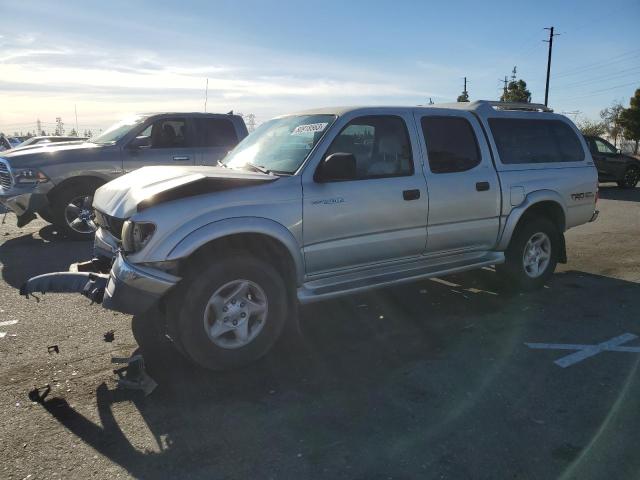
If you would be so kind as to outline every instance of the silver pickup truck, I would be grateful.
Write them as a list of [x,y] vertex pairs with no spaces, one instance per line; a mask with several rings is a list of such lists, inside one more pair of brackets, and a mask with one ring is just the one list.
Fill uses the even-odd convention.
[[185,113],[139,114],[119,122],[91,141],[60,144],[42,144],[0,153],[0,203],[17,214],[19,227],[26,225],[38,214],[45,220],[56,225],[66,235],[76,238],[91,238],[96,227],[91,206],[94,190],[123,174],[144,166],[157,165],[216,165],[248,132],[241,116],[226,114]]
[[126,175],[98,189],[93,202],[99,227],[96,237],[96,254],[109,260],[106,273],[73,273],[51,274],[33,278],[24,285],[22,294],[46,291],[80,291],[106,308],[139,315],[154,307],[166,321],[167,331],[179,349],[195,362],[213,370],[231,368],[251,362],[266,353],[286,327],[295,324],[297,303],[305,303],[390,285],[493,265],[510,285],[526,290],[541,287],[553,273],[557,263],[566,261],[564,231],[597,218],[597,173],[585,141],[571,121],[539,105],[478,102],[429,107],[378,107],[321,109],[280,117],[267,122],[237,146],[218,167],[148,167]]

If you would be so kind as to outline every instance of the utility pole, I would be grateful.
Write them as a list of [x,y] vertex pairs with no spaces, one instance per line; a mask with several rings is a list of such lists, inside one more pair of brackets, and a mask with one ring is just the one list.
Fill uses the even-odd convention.
[[36,136],[38,136],[42,135],[42,127],[40,119],[38,117],[36,124]]
[[512,72],[511,80],[515,82],[516,78],[517,68],[517,66],[514,66]]
[[548,107],[548,95],[549,89],[550,73],[552,53],[553,37],[560,34],[554,34],[554,27],[552,26],[550,27],[545,27],[546,30],[549,30],[549,40],[542,40],[549,43],[547,69],[546,76],[545,99],[544,104]]
[[505,75],[504,79],[503,96],[505,102],[506,100],[507,94],[507,90],[508,80],[506,75]]
[[79,136],[78,130],[78,121],[77,110],[77,106],[78,105],[74,104],[75,118],[75,131],[77,136]]

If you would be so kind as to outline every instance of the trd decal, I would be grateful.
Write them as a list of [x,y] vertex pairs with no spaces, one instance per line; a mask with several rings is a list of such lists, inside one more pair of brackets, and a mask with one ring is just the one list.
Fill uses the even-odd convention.
[[573,201],[581,200],[587,198],[593,198],[595,193],[591,192],[581,192],[579,193],[574,193],[570,195]]

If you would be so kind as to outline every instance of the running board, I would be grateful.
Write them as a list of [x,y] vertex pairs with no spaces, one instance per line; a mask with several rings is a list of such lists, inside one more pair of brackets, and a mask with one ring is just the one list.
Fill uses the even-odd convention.
[[442,259],[423,259],[407,264],[388,266],[362,272],[344,274],[305,282],[297,291],[298,300],[303,304],[382,287],[407,283],[426,278],[436,277],[480,268],[486,266],[504,263],[505,259],[504,253],[491,251],[473,255],[471,259],[466,255],[459,255],[446,261]]

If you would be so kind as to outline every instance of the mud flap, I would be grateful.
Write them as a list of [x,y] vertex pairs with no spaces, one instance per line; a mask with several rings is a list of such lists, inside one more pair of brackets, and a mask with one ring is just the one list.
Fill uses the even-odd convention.
[[88,272],[57,272],[37,276],[31,278],[24,283],[20,289],[20,294],[26,296],[27,298],[35,293],[41,293],[43,294],[51,292],[58,293],[80,293],[88,298],[93,302],[98,303],[102,302],[104,294],[109,278],[109,274],[100,274]]
[[566,264],[568,260],[567,261],[566,243],[564,234],[560,234],[560,250],[558,260],[558,262],[562,264]]

